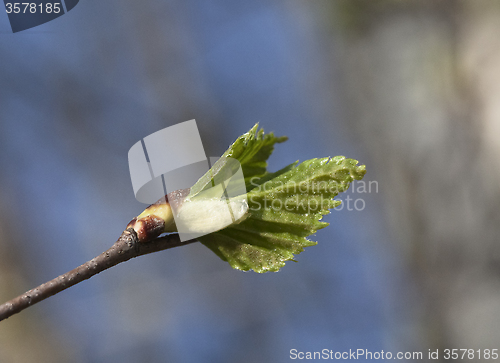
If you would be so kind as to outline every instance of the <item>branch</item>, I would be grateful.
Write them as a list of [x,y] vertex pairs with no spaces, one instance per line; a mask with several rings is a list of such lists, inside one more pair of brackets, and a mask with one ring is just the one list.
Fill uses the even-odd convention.
[[0,306],[0,321],[1,321],[37,303],[93,276],[105,270],[118,264],[139,256],[184,245],[189,243],[198,242],[195,240],[181,242],[177,234],[172,234],[157,238],[149,242],[139,242],[137,234],[132,228],[128,228],[122,234],[112,247],[98,256],[76,268],[51,280],[1,305]]

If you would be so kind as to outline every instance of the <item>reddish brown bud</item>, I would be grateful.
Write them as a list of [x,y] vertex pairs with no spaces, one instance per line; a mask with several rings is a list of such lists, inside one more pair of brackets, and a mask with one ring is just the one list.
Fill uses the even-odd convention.
[[189,193],[189,188],[172,192],[161,198],[155,203],[149,206],[137,217],[132,220],[127,226],[127,228],[133,228],[137,234],[139,242],[148,242],[165,232],[172,232],[176,231],[171,204],[176,208],[179,208],[185,198]]
[[138,220],[135,218],[128,224],[127,228],[133,228],[137,234],[139,242],[147,242],[157,237],[164,232],[165,226],[164,220],[160,218],[153,215],[149,215]]

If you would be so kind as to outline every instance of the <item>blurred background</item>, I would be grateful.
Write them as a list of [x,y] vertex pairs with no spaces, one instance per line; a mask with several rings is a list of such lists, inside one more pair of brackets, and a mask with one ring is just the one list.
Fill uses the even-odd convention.
[[500,3],[487,0],[402,1],[398,0],[281,0],[271,1],[82,0],[72,12],[51,22],[13,35],[6,15],[0,15],[0,295],[1,303],[69,270],[107,249],[144,206],[134,199],[126,157],[130,146],[150,133],[195,118],[208,156],[221,155],[232,141],[259,121],[264,129],[291,139],[277,147],[268,167],[274,171],[294,161],[341,154],[367,164],[366,188],[354,188],[340,198],[351,197],[351,209],[335,210],[324,219],[332,224],[313,237],[320,244],[309,248],[277,273],[259,274],[235,271],[202,245],[194,244],[135,259],[105,272],[0,323],[0,362],[289,362],[291,349],[305,351],[364,349],[389,352],[423,351],[449,348],[500,349],[500,216],[496,208],[500,201]]

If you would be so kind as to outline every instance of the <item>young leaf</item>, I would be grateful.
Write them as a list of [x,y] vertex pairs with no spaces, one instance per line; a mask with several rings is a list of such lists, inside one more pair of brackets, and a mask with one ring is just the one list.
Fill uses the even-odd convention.
[[265,134],[263,129],[258,129],[258,122],[246,133],[239,137],[213,166],[191,189],[189,197],[196,195],[207,188],[211,186],[211,182],[216,178],[219,173],[223,173],[226,166],[227,158],[233,158],[238,160],[241,166],[247,187],[247,191],[249,191],[249,183],[252,178],[262,176],[266,173],[267,160],[273,151],[275,143],[281,143],[289,139],[285,136],[277,137],[272,133]]
[[[249,209],[248,215],[242,222],[234,224],[216,232],[197,238],[201,242],[234,268],[242,270],[253,270],[259,273],[279,270],[289,260],[293,260],[294,255],[302,252],[304,248],[317,244],[306,238],[329,224],[321,221],[323,215],[342,203],[333,199],[338,193],[346,191],[352,181],[362,179],[366,171],[365,166],[357,166],[358,161],[340,156],[332,158],[311,159],[300,164],[294,163],[274,173],[268,173],[266,160],[272,152],[275,143],[285,141],[285,138],[276,138],[273,134],[264,135],[263,130],[257,131],[257,125],[239,138],[224,155],[233,157],[240,161],[245,177]],[[211,171],[214,176],[223,166],[216,164]],[[202,179],[194,186],[200,188],[201,183]]]

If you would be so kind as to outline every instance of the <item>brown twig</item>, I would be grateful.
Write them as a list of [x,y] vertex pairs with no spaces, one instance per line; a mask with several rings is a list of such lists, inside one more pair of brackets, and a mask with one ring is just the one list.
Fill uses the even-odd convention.
[[1,305],[0,306],[0,321],[5,319],[37,303],[101,272],[120,263],[139,256],[195,242],[196,240],[181,242],[177,234],[172,234],[154,239],[152,241],[144,243],[139,241],[136,233],[133,228],[128,228],[122,234],[112,247],[98,256],[76,268],[49,281]]

